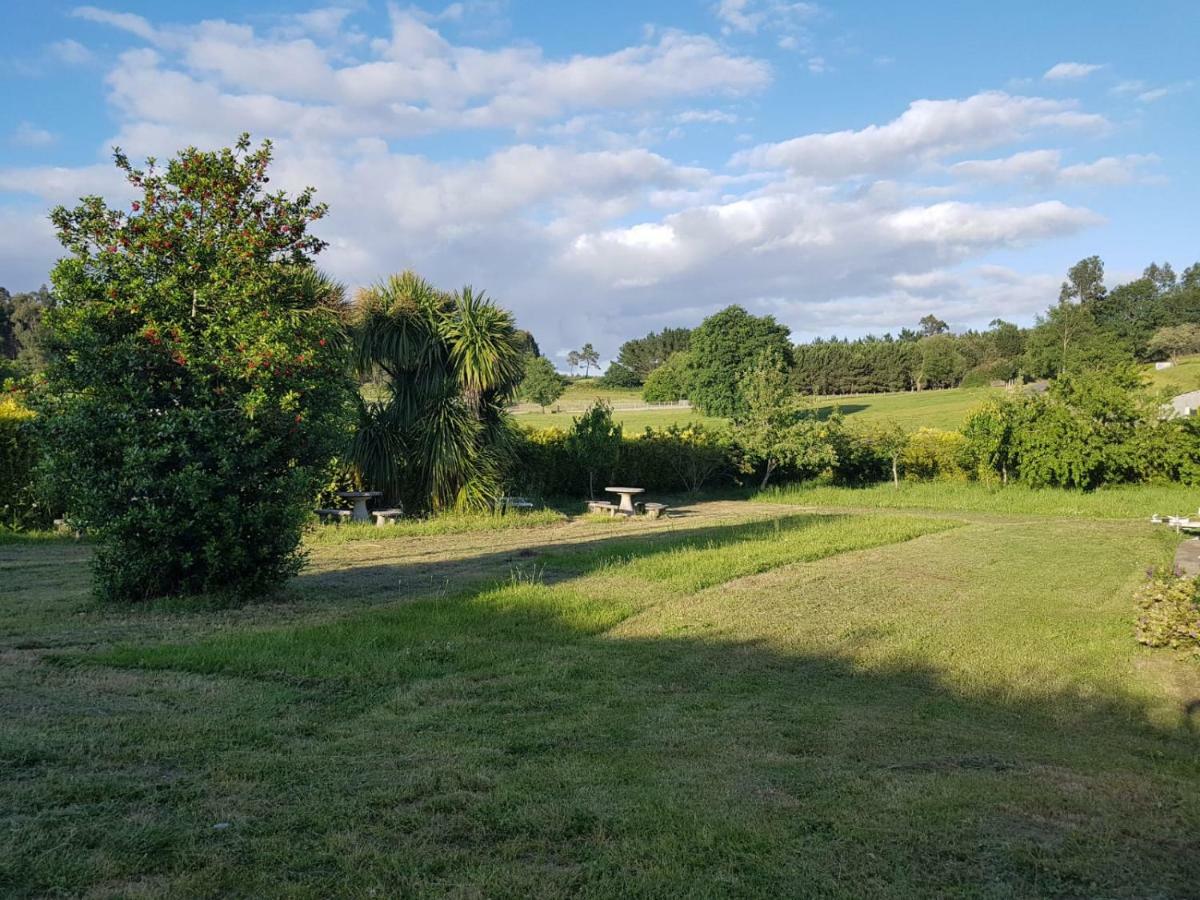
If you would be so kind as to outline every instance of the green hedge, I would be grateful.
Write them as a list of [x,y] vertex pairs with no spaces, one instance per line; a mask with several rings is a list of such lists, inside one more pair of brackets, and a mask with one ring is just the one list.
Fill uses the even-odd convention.
[[[737,450],[726,432],[707,429],[700,425],[656,429],[648,428],[640,434],[623,436],[616,465],[600,475],[606,485],[618,483],[645,488],[649,492],[672,493],[698,490],[702,487],[734,482],[739,473]],[[556,428],[523,430],[518,438],[517,461],[510,478],[509,488],[513,493],[540,496],[587,496],[588,474],[570,448],[567,432]]]
[[11,528],[47,527],[51,522],[51,513],[46,503],[40,501],[34,478],[37,450],[32,425],[34,414],[11,397],[2,397],[0,401],[0,526]]

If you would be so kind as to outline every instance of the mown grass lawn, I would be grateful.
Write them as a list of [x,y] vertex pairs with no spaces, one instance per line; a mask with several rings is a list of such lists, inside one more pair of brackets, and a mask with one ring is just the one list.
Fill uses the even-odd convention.
[[286,601],[227,610],[198,603],[99,611],[86,598],[86,546],[63,540],[0,544],[0,709],[3,713],[0,855],[0,893],[8,895],[173,896],[1185,896],[1195,894],[1200,739],[1189,726],[1184,706],[1200,696],[1198,663],[1133,644],[1131,594],[1148,566],[1169,560],[1175,535],[1129,519],[822,509],[808,512],[780,503],[721,502],[685,507],[686,517],[660,522],[579,519],[529,528],[322,543]]

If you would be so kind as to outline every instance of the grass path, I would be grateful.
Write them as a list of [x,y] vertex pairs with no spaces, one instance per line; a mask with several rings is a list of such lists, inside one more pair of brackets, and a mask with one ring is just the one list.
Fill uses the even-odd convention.
[[[0,707],[10,724],[0,745],[0,894],[142,895],[761,896],[1181,896],[1194,888],[1193,838],[1200,823],[1200,746],[1181,709],[1200,692],[1200,666],[1140,649],[1130,640],[1130,594],[1145,566],[1170,558],[1172,536],[1135,521],[905,511],[819,515],[774,505],[729,502],[693,506],[691,518],[654,523],[581,520],[526,530],[316,546],[313,572],[299,581],[291,605],[238,610],[92,611],[76,590],[82,554],[77,545],[0,546],[0,572],[43,571],[54,589],[0,589]],[[430,584],[449,571],[451,588]]]

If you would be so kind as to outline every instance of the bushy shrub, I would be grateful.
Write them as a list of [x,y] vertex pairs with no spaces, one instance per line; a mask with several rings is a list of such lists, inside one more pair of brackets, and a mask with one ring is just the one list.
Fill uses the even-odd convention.
[[51,513],[44,497],[39,496],[35,479],[37,456],[37,445],[33,425],[34,413],[19,403],[14,396],[0,397],[0,526],[11,528],[44,527],[50,525]]
[[1141,481],[1144,461],[1138,459],[1138,429],[1158,427],[1161,412],[1141,388],[1137,373],[1121,369],[1066,375],[1055,380],[1048,392],[1025,405],[1015,436],[1015,452],[1021,479],[1034,487],[1051,486],[1090,489],[1106,484]]
[[732,475],[737,467],[737,449],[733,444],[727,431],[708,429],[700,424],[689,424],[684,426],[673,425],[659,429],[648,428],[641,434],[625,442],[622,449],[622,470],[637,480],[634,485],[653,484],[657,490],[683,490],[695,494],[719,474]]
[[998,480],[1005,484],[1018,475],[1017,438],[1028,405],[1022,396],[1007,396],[991,400],[972,411],[963,425],[965,466],[971,474],[985,482]]
[[1178,576],[1169,571],[1156,571],[1135,596],[1138,613],[1136,625],[1136,640],[1147,646],[1200,650],[1200,591],[1197,579]]
[[705,319],[690,335],[690,352],[689,398],[697,409],[710,416],[732,417],[742,409],[738,386],[740,378],[753,367],[763,353],[777,354],[789,369],[794,361],[788,328],[776,322],[772,316],[754,316],[735,304]]
[[529,402],[536,403],[544,409],[562,396],[567,386],[567,380],[556,370],[551,362],[544,357],[527,356],[525,362],[524,376],[519,389],[519,395],[521,399]]
[[580,470],[585,473],[588,496],[594,498],[598,480],[607,480],[614,470],[620,455],[622,440],[622,426],[613,421],[611,405],[604,401],[597,401],[579,416],[573,419],[572,427],[567,437],[566,448]]
[[832,473],[835,483],[850,485],[865,485],[894,478],[898,480],[904,450],[908,442],[908,434],[899,426],[894,423],[873,423],[861,424],[853,423],[831,432],[835,456]]
[[686,352],[678,352],[673,354],[661,365],[654,369],[646,379],[642,393],[643,399],[649,403],[672,403],[689,398],[690,354]]
[[598,381],[599,385],[612,388],[635,388],[642,386],[642,380],[634,370],[618,362],[613,362]]
[[[622,436],[619,452],[611,467],[598,470],[596,478],[612,479],[654,492],[697,491],[719,478],[734,476],[737,470],[737,452],[726,431],[707,429],[698,423],[657,429],[649,428],[639,434]],[[508,483],[513,493],[537,496],[580,496],[587,489],[588,475],[584,462],[573,450],[569,432],[556,428],[523,430],[519,438],[515,463]]]
[[901,455],[900,464],[906,478],[928,480],[934,479],[963,480],[968,476],[964,464],[966,457],[967,441],[962,433],[922,427],[910,435]]
[[341,290],[313,270],[310,257],[324,246],[307,228],[325,213],[308,189],[294,198],[266,191],[270,144],[252,152],[245,135],[233,151],[186,150],[162,168],[135,169],[118,150],[116,162],[137,194],[128,211],[110,209],[96,196],[74,209],[57,208],[50,216],[68,253],[52,273],[57,305],[46,312],[48,366],[35,410],[49,477],[68,502],[67,516],[99,539],[94,564],[96,593],[103,599],[138,600],[173,593],[218,592],[245,595],[269,589],[297,570],[302,560],[298,542],[329,463],[344,439],[352,392],[341,315]]

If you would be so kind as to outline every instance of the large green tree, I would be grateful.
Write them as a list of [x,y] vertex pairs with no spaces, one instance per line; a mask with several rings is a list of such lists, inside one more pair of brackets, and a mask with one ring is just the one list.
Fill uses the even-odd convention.
[[674,353],[688,351],[690,344],[691,330],[686,328],[666,328],[659,332],[652,332],[644,337],[627,341],[620,348],[617,362],[636,373],[640,383],[644,383],[653,371],[663,364]]
[[689,398],[704,415],[732,417],[743,408],[738,389],[739,380],[764,353],[776,354],[789,369],[793,361],[788,329],[770,316],[756,317],[735,304],[709,317],[692,333],[689,357],[692,368],[689,379]]
[[567,382],[555,369],[552,363],[544,357],[536,356],[527,359],[524,376],[519,389],[521,398],[539,405],[543,410],[559,398],[565,391]]
[[38,290],[13,294],[0,287],[0,372],[7,372],[14,375],[28,375],[40,371],[45,365],[41,321],[44,311],[53,306],[53,297],[45,285]]
[[512,315],[469,287],[452,294],[437,289],[410,271],[359,292],[354,312],[355,360],[361,375],[379,368],[383,373],[384,398],[360,403],[360,422],[350,454],[353,471],[361,487],[384,491],[389,502],[400,502],[408,513],[452,507],[481,508],[494,503],[502,489],[503,474],[512,446],[512,424],[507,410],[525,373],[525,342],[514,327]]
[[267,190],[270,143],[253,150],[246,135],[231,149],[209,152],[188,148],[161,168],[151,159],[143,171],[118,150],[114,158],[138,197],[125,209],[111,208],[99,197],[86,197],[75,209],[57,208],[50,215],[67,254],[52,271],[55,307],[45,312],[48,363],[37,399],[47,470],[73,524],[86,528],[98,541],[94,559],[97,592],[104,598],[132,600],[182,592],[232,592],[242,595],[272,588],[301,565],[300,535],[331,459],[344,436],[352,386],[347,374],[340,288],[312,269],[312,257],[325,246],[308,228],[326,212],[308,188],[295,197]]
[[741,377],[738,383],[740,404],[734,418],[735,434],[747,462],[761,470],[760,489],[765,489],[778,468],[788,467],[795,476],[812,477],[833,464],[836,457],[828,432],[833,425],[817,417],[811,407],[796,394],[790,383],[783,355],[775,350],[764,350]]

